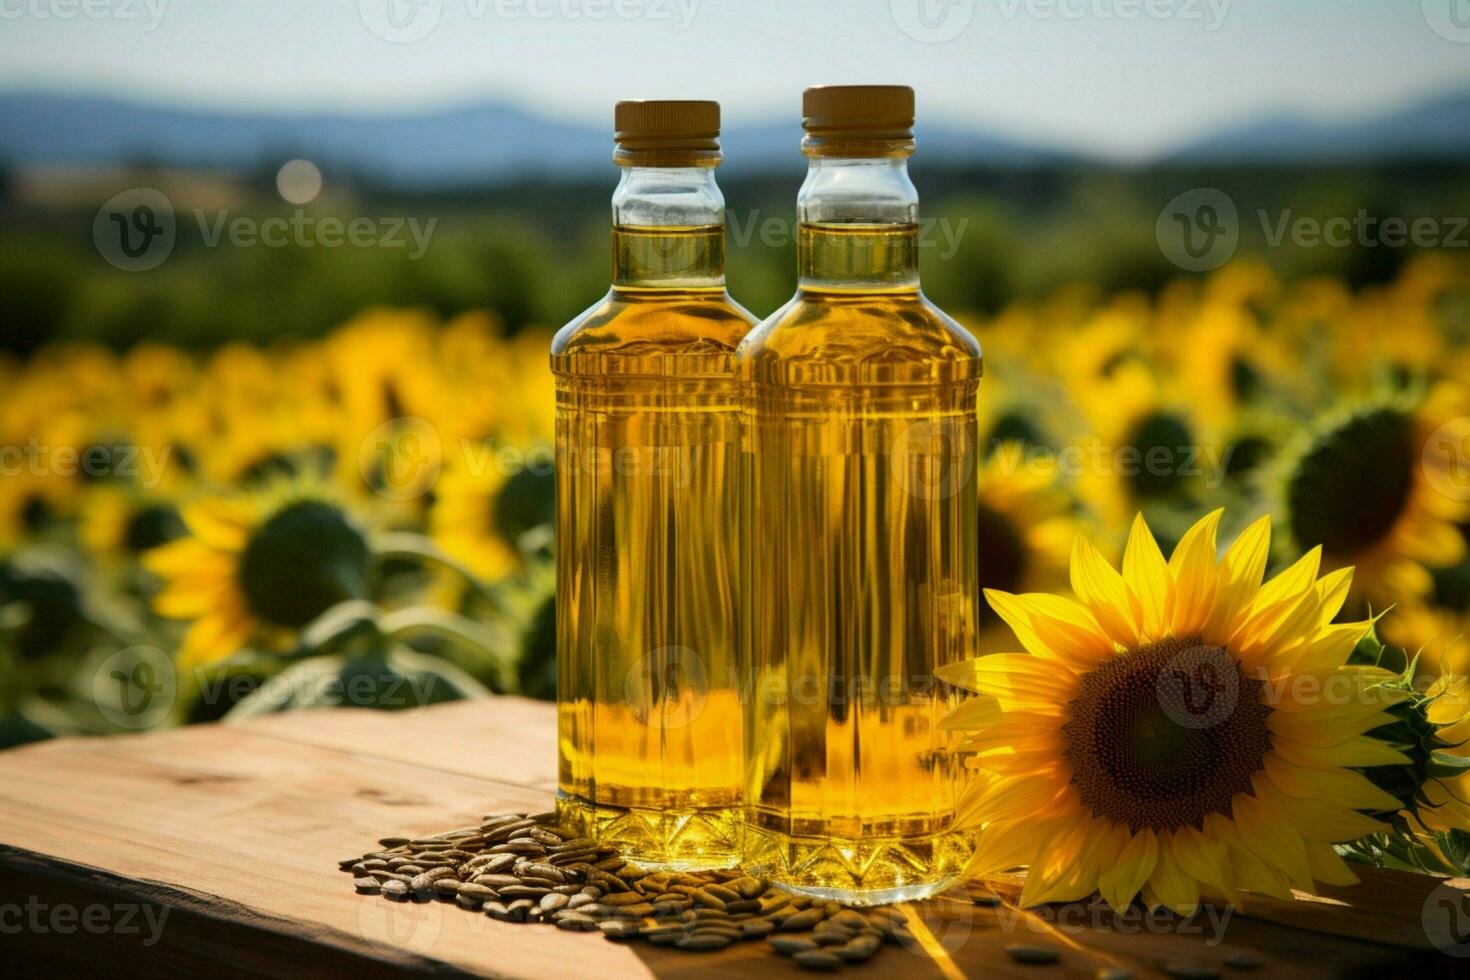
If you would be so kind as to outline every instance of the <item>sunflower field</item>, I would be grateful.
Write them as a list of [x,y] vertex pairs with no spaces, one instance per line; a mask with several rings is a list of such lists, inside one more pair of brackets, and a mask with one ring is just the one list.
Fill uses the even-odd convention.
[[[148,342],[122,352],[85,344],[51,345],[0,366],[0,743],[140,728],[115,678],[154,677],[171,695],[148,727],[335,704],[395,709],[498,692],[555,698],[551,329],[505,330],[494,312],[470,312],[446,321],[417,310],[367,309],[320,340],[220,347],[202,355]],[[1203,515],[1225,507],[1230,540],[1263,514],[1273,517],[1272,572],[1316,554],[1321,573],[1356,568],[1341,618],[1378,617],[1378,633],[1431,679],[1470,667],[1470,262],[1428,253],[1404,265],[1393,281],[1354,290],[1335,277],[1284,280],[1250,259],[1146,293],[1073,286],[966,321],[984,345],[987,369],[980,396],[980,547],[983,585],[1006,592],[1066,593],[1076,537],[1115,564],[1140,512],[1167,555]],[[978,627],[981,653],[1011,649],[1017,642],[998,615]]]

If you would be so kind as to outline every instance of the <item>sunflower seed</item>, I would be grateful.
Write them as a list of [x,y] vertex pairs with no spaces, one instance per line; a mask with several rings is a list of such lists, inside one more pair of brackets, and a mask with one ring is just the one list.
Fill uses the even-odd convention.
[[1005,947],[1005,951],[1017,962],[1029,964],[1051,964],[1059,961],[1060,953],[1056,949],[1049,947],[1013,944]]
[[555,917],[555,922],[558,928],[570,931],[591,931],[599,928],[597,921],[590,917],[577,912],[561,913]]
[[376,894],[380,889],[380,884],[377,879],[370,876],[364,877],[356,877],[354,880],[354,886],[359,893],[370,894]]
[[395,879],[384,882],[381,887],[383,894],[392,899],[396,899],[401,900],[406,899],[409,893],[409,888],[408,883]]
[[780,928],[784,931],[803,931],[813,927],[825,917],[821,909],[808,909],[788,916],[781,921]]
[[543,896],[538,904],[540,908],[543,912],[554,912],[568,905],[569,900],[567,896],[562,894],[552,893]]
[[542,879],[558,884],[565,882],[566,878],[565,874],[559,869],[547,864],[531,863],[519,872],[524,877]]
[[722,949],[730,945],[733,941],[730,937],[708,932],[695,933],[678,940],[675,944],[678,948],[691,951],[712,951]]
[[789,956],[800,952],[817,950],[819,946],[807,938],[778,936],[772,935],[768,940],[769,945],[780,954]]
[[873,934],[859,935],[844,945],[831,950],[834,955],[846,962],[860,962],[871,958],[880,948],[882,940]]
[[796,953],[792,957],[797,964],[806,969],[827,971],[836,969],[842,965],[842,961],[834,954],[820,950],[810,950]]
[[611,920],[598,923],[598,927],[608,939],[630,939],[639,935],[641,927],[638,923],[624,920]]

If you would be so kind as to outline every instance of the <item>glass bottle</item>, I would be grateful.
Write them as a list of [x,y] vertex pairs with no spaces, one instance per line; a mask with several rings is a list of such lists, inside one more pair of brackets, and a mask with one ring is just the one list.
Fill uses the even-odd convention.
[[926,299],[919,287],[917,197],[905,163],[913,151],[913,90],[898,86],[834,86],[805,92],[803,149],[810,169],[799,194],[798,288],[795,297],[748,335],[737,353],[746,387],[742,596],[746,656],[754,677],[747,703],[748,768],[745,859],[750,868],[793,890],[858,904],[914,899],[940,891],[960,874],[973,848],[973,836],[953,826],[962,773],[938,724],[958,697],[933,677],[935,666],[972,656],[978,600],[976,461],[976,397],[983,359],[976,339]]
[[729,297],[724,281],[724,201],[713,174],[720,160],[718,103],[689,101],[636,101],[616,105],[616,162],[623,172],[612,202],[612,285],[607,295],[557,333],[550,358],[556,381],[556,489],[559,811],[563,822],[649,866],[683,869],[730,867],[738,862],[744,731],[738,689],[737,557],[733,530],[738,514],[740,390],[733,352],[756,319]]

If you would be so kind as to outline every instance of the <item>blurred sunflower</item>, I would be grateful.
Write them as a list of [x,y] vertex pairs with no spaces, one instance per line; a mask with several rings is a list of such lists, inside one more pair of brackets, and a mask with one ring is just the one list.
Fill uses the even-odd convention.
[[522,565],[521,541],[526,533],[551,523],[554,518],[555,494],[554,477],[549,466],[550,454],[532,454],[523,462],[520,451],[512,447],[505,458],[495,452],[494,446],[485,445],[481,454],[470,454],[445,470],[436,486],[436,495],[430,516],[431,534],[444,550],[486,581],[495,581]]
[[1390,720],[1380,699],[1354,701],[1316,696],[1327,678],[1367,673],[1344,665],[1371,623],[1332,624],[1351,583],[1349,570],[1319,576],[1317,551],[1263,586],[1271,526],[1265,517],[1249,527],[1220,559],[1215,542],[1221,511],[1196,522],[1166,561],[1141,516],[1134,523],[1119,574],[1084,537],[1076,540],[1071,574],[1078,599],[987,591],[991,605],[1015,630],[1027,652],[996,654],[941,668],[941,678],[979,694],[950,713],[943,727],[965,735],[960,747],[981,774],[962,802],[960,820],[982,827],[970,872],[979,876],[1029,865],[1022,905],[1078,900],[1095,891],[1119,911],[1141,893],[1145,903],[1188,915],[1203,897],[1221,897],[1238,906],[1241,888],[1290,900],[1292,888],[1311,890],[1314,880],[1342,884],[1357,880],[1331,845],[1387,828],[1357,811],[1396,806],[1396,800],[1353,769],[1408,761],[1401,753],[1363,734]]
[[[1387,641],[1418,655],[1421,671],[1428,676],[1470,675],[1470,552],[1467,557],[1455,565],[1431,570],[1432,589],[1427,596],[1402,602],[1385,617],[1380,628]],[[1463,537],[1470,538],[1470,525],[1459,528]]]
[[90,489],[80,509],[78,538],[87,550],[102,559],[131,559],[184,535],[187,531],[177,507],[171,501],[151,496],[129,487],[114,485],[102,485]]
[[1166,392],[1167,380],[1142,361],[1128,359],[1115,367],[1107,384],[1094,385],[1081,404],[1094,429],[1092,436],[1079,440],[1083,460],[1077,483],[1078,496],[1099,516],[1105,526],[1122,532],[1132,514],[1146,512],[1170,541],[1178,539],[1187,521],[1180,516],[1195,507],[1205,485],[1219,475],[1214,471],[1225,464],[1225,446],[1204,443],[1186,400],[1172,397]]
[[[1028,455],[1027,444],[1013,441],[998,445],[979,475],[978,526],[981,587],[1003,591],[1051,591],[1066,588],[1070,546],[1081,530],[1073,500],[1060,483],[1054,459],[1049,455]],[[988,607],[981,607],[977,647],[982,654],[1009,648],[1016,642],[1011,632]]]
[[184,506],[182,515],[189,535],[150,551],[143,559],[144,566],[164,581],[153,606],[161,616],[191,621],[179,654],[183,666],[218,661],[255,642],[273,648],[284,645],[293,633],[342,600],[367,597],[371,557],[366,536],[355,520],[324,491],[304,484],[278,484],[246,498],[212,498]]
[[1442,384],[1421,399],[1407,393],[1379,398],[1366,404],[1332,411],[1320,420],[1277,465],[1274,477],[1277,514],[1283,515],[1295,553],[1320,545],[1326,568],[1356,567],[1355,596],[1381,609],[1403,599],[1426,597],[1433,589],[1433,569],[1454,566],[1466,557],[1466,542],[1455,525],[1470,518],[1470,500],[1444,491],[1457,476],[1448,470],[1458,462],[1427,450],[1432,435],[1464,430],[1462,438],[1470,438],[1470,421],[1458,388]]

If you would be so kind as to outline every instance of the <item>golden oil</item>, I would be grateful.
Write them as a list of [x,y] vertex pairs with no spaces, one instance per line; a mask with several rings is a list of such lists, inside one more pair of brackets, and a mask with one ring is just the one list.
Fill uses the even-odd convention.
[[748,769],[745,856],[748,867],[795,891],[862,904],[917,898],[941,890],[960,875],[973,849],[973,835],[954,826],[962,773],[938,724],[957,697],[932,675],[937,665],[973,656],[978,589],[975,406],[982,358],[975,338],[930,303],[919,290],[917,200],[904,163],[912,148],[912,92],[892,86],[809,90],[806,107],[810,171],[800,197],[799,288],[795,297],[748,336],[737,353],[747,388],[742,472],[745,536],[742,587],[746,656],[755,680],[747,698]]
[[551,353],[557,388],[557,609],[560,813],[563,821],[645,865],[685,869],[730,867],[738,862],[744,761],[743,719],[738,690],[737,550],[740,390],[733,351],[755,321],[724,289],[724,204],[712,174],[718,152],[718,107],[713,103],[619,103],[617,159],[625,170],[614,200],[613,284],[606,297],[557,333]]

